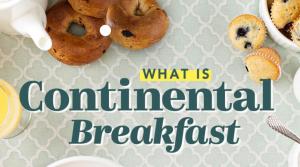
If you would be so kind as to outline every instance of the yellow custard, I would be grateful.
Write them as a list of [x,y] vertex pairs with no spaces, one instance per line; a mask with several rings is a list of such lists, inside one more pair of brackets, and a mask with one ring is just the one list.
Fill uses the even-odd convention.
[[0,80],[0,139],[9,137],[12,134],[17,130],[21,120],[22,114],[22,108],[19,99],[19,97],[15,89],[10,85],[6,82],[2,80]]

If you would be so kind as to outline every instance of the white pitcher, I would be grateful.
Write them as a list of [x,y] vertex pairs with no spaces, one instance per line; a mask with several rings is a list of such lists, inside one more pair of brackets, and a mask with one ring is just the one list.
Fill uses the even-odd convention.
[[48,50],[52,47],[52,43],[51,39],[45,30],[46,22],[46,16],[45,11],[47,7],[48,0],[0,0],[0,32],[12,35],[21,35],[32,38],[36,46],[40,49],[45,51]]

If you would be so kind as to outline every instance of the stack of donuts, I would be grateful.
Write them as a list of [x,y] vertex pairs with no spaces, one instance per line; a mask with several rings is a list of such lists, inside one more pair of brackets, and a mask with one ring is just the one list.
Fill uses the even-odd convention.
[[[154,0],[68,0],[56,4],[47,11],[47,25],[46,29],[52,39],[53,45],[49,52],[54,57],[63,63],[70,65],[81,65],[90,63],[96,60],[102,56],[110,46],[111,42],[112,41],[119,44],[124,47],[134,50],[143,49],[148,47],[161,40],[166,33],[169,25],[169,20],[165,11],[159,7],[158,3]],[[85,33],[80,36],[69,32],[69,28],[74,23],[79,25],[85,28]],[[101,26],[106,24],[109,25],[112,29],[110,37],[105,37],[100,34],[99,30]]]

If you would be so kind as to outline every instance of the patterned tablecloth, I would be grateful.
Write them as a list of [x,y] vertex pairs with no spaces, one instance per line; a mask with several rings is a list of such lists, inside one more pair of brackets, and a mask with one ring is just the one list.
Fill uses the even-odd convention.
[[[76,114],[68,112],[57,114],[46,111],[42,113],[34,114],[33,119],[28,129],[16,138],[9,140],[0,140],[0,166],[9,167],[19,167],[28,166],[41,167],[60,159],[76,155],[92,155],[104,157],[118,162],[126,167],[144,167],[149,166],[158,167],[239,166],[251,166],[255,167],[268,166],[274,167],[279,166],[286,167],[289,151],[294,143],[274,133],[263,123],[269,113],[190,113],[186,112],[176,113],[80,113]],[[162,42],[148,49],[132,52],[114,44],[100,60],[87,66],[77,67],[66,66],[57,61],[46,52],[41,52],[35,47],[30,39],[0,35],[0,77],[8,81],[19,89],[27,80],[39,80],[44,82],[46,89],[58,87],[65,89],[72,88],[101,88],[105,82],[109,81],[113,87],[119,88],[119,78],[124,77],[130,78],[133,88],[145,87],[143,88],[153,87],[163,90],[173,87],[184,88],[199,88],[204,87],[216,89],[224,80],[232,90],[241,87],[249,87],[261,93],[260,86],[249,80],[242,61],[246,53],[238,52],[231,47],[226,34],[228,22],[237,15],[244,13],[251,13],[258,14],[258,0],[253,1],[237,0],[159,0],[160,4],[165,8],[171,19],[171,24],[169,32]],[[126,124],[131,126],[141,124],[151,124],[154,117],[164,116],[169,124],[177,123],[180,118],[187,116],[193,117],[198,123],[211,125],[231,123],[233,119],[237,119],[242,128],[238,133],[242,143],[233,147],[229,145],[215,146],[185,145],[181,152],[174,154],[167,154],[163,146],[123,145],[115,145],[106,137],[103,145],[97,145],[72,146],[68,144],[72,130],[72,119],[77,118],[93,120],[97,124],[109,124],[113,125]],[[282,56],[283,61],[282,65],[283,73],[281,80],[274,83],[274,103],[278,117],[300,135],[300,104],[295,100],[292,87],[292,79],[299,66],[299,54],[285,49],[275,44],[272,40],[268,39],[265,45],[276,48]],[[207,67],[213,70],[214,74],[213,79],[210,83],[143,83],[139,82],[139,71],[142,67],[151,68],[159,67],[166,68],[180,68],[184,67],[193,69]],[[37,102],[41,97],[33,97],[33,102]],[[112,98],[118,100],[117,96]]]

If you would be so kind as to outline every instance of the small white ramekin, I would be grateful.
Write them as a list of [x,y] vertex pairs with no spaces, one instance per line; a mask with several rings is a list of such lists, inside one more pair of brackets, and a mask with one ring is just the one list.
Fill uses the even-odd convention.
[[96,157],[82,156],[74,156],[76,157],[72,157],[68,158],[55,162],[52,164],[48,165],[48,167],[122,167],[122,166],[110,160],[105,159]]
[[300,150],[300,146],[299,144],[295,144],[292,149],[289,155],[288,163],[288,167],[299,167],[300,163],[299,165],[300,160],[299,162]]
[[288,49],[292,50],[296,52],[300,52],[300,47],[297,45],[292,41],[283,35],[277,28],[272,21],[269,11],[268,6],[267,0],[259,0],[259,9],[260,15],[264,22],[268,30],[269,35],[275,42],[284,47]]

